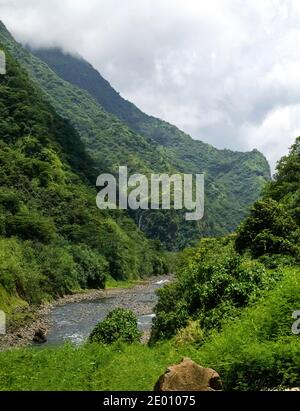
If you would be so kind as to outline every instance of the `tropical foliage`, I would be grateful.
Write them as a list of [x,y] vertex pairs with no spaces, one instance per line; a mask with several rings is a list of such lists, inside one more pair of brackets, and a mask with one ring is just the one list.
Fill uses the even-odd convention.
[[111,344],[118,341],[121,341],[129,343],[135,343],[139,342],[142,334],[138,329],[137,323],[137,319],[132,311],[120,308],[116,308],[108,314],[105,320],[96,325],[89,337],[89,341],[98,343],[107,344]]
[[201,241],[197,247],[184,252],[178,270],[175,282],[158,291],[159,299],[156,309],[156,316],[153,329],[151,342],[172,337],[181,329],[186,326],[191,319],[199,321],[200,328],[207,333],[212,329],[220,330],[225,319],[237,317],[244,307],[256,300],[260,295],[262,289],[268,289],[272,287],[281,275],[280,271],[269,272],[262,263],[240,256],[234,249],[233,239],[206,239]]
[[7,74],[0,77],[0,263],[0,287],[10,294],[18,296],[31,303],[36,303],[52,296],[58,296],[76,289],[89,287],[102,288],[105,284],[105,279],[108,274],[117,279],[130,279],[151,274],[157,269],[165,273],[166,266],[156,244],[146,239],[126,213],[117,211],[109,213],[98,210],[95,203],[96,191],[90,186],[96,174],[93,162],[85,151],[78,134],[67,121],[58,116],[50,105],[45,102],[38,89],[29,79],[27,75],[7,52]]
[[250,216],[242,223],[238,231],[238,236],[236,242],[236,247],[239,252],[243,252],[247,249],[251,251],[254,256],[259,256],[265,254],[287,254],[299,259],[300,255],[300,179],[300,170],[299,166],[300,158],[300,138],[297,138],[295,144],[291,147],[289,155],[282,158],[278,164],[274,180],[267,185],[264,191],[264,199],[255,203],[251,210]]

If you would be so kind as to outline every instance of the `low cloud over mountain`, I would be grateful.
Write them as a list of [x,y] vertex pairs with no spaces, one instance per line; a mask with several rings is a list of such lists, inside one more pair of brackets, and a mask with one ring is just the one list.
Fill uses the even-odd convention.
[[246,3],[242,0],[230,0],[205,2],[196,0],[183,1],[159,0],[88,0],[84,2],[76,0],[54,0],[50,2],[35,0],[0,0],[0,17],[19,41],[35,46],[59,46],[69,51],[78,52],[89,61],[128,99],[132,101],[145,111],[175,124],[193,136],[221,148],[225,147],[240,150],[248,150],[256,147],[265,153],[273,166],[300,133],[300,52],[297,46],[300,40],[300,29],[298,23],[300,15],[300,3],[296,0],[256,0]]

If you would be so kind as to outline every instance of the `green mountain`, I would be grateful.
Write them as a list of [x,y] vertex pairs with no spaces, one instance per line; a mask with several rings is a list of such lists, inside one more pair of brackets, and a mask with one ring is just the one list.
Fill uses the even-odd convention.
[[89,64],[80,59],[65,55],[58,51],[38,52],[46,60],[46,55],[53,56],[47,60],[51,67],[17,43],[1,23],[0,28],[0,40],[11,53],[27,71],[30,77],[40,88],[44,96],[61,116],[69,120],[80,136],[89,154],[93,159],[99,172],[115,172],[119,165],[128,165],[131,171],[145,173],[157,172],[206,173],[206,209],[204,219],[199,222],[186,222],[183,217],[183,212],[167,211],[144,212],[142,216],[139,211],[130,214],[149,237],[161,240],[170,249],[178,249],[192,243],[200,237],[214,235],[223,235],[234,230],[247,212],[247,208],[258,198],[263,185],[270,177],[269,165],[263,155],[255,150],[249,154],[216,149],[210,145],[194,140],[173,126],[144,114],[133,105],[120,97]]
[[9,314],[12,305],[24,301],[34,303],[81,288],[102,288],[108,275],[118,279],[137,278],[161,271],[163,267],[156,245],[147,239],[125,212],[118,211],[110,212],[98,210],[95,203],[96,191],[91,184],[95,175],[94,162],[86,152],[80,137],[67,120],[60,117],[46,100],[35,83],[30,80],[27,74],[11,56],[0,40],[0,48],[5,50],[7,61],[7,75],[0,75],[0,308]]
[[[234,174],[243,170],[238,168],[238,163],[243,163],[246,171],[250,172],[251,166],[247,162],[252,163],[252,172],[256,171],[256,176],[262,176],[266,179],[270,179],[270,172],[269,167],[263,155],[256,150],[249,153],[233,152],[229,150],[219,150],[208,144],[195,140],[174,126],[164,121],[145,114],[132,103],[122,98],[93,66],[80,57],[65,53],[56,48],[48,49],[31,50],[35,55],[48,64],[55,73],[65,80],[89,92],[107,112],[113,114],[137,133],[149,138],[170,149],[177,166],[181,171],[197,173],[201,170],[207,170],[217,180],[220,174],[230,173],[230,170]],[[242,173],[241,179],[246,177],[246,173]]]
[[[166,149],[171,163],[182,173],[194,173],[205,172],[208,184],[207,191],[209,212],[206,216],[206,224],[202,228],[206,234],[222,234],[226,231],[232,231],[244,215],[247,208],[257,197],[265,180],[270,179],[270,169],[264,156],[255,149],[250,153],[235,152],[228,150],[219,150],[208,144],[195,140],[174,126],[156,118],[147,115],[130,102],[122,98],[93,66],[80,57],[65,53],[55,47],[54,49],[47,49],[31,50],[35,55],[48,64],[55,73],[68,82],[89,92],[106,111],[116,116],[135,132],[158,143]],[[213,222],[209,217],[213,215]]]

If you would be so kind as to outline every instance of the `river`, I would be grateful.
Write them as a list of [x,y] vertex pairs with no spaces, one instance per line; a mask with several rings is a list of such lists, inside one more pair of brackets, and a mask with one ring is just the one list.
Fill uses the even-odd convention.
[[77,345],[83,343],[97,323],[103,320],[111,310],[117,307],[131,309],[137,316],[139,329],[144,332],[144,336],[149,335],[154,317],[153,310],[157,300],[156,290],[171,281],[169,276],[155,277],[144,283],[140,284],[128,289],[110,289],[106,290],[104,297],[96,300],[88,301],[74,302],[63,305],[53,307],[47,316],[47,320],[51,323],[47,336],[47,342],[42,345],[43,347],[60,345],[67,341],[69,341]]

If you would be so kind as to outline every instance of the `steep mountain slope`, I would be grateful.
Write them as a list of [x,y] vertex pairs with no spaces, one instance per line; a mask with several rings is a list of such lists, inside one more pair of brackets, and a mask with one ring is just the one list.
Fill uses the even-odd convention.
[[40,60],[36,58],[17,43],[14,40],[7,30],[0,23],[0,39],[10,52],[28,72],[31,79],[37,83],[47,99],[56,110],[60,114],[65,118],[69,119],[73,126],[77,129],[90,154],[94,159],[101,172],[103,164],[105,165],[105,171],[113,170],[119,164],[127,164],[133,167],[137,167],[148,170],[158,164],[168,169],[169,167],[162,155],[160,155],[160,147],[149,143],[146,139],[141,136],[137,135],[133,132],[116,118],[104,111],[88,93],[74,86],[58,77],[47,65]]
[[213,175],[220,173],[225,173],[231,170],[236,173],[238,165],[244,164],[246,171],[248,166],[253,172],[256,166],[257,175],[260,175],[267,179],[270,177],[268,165],[263,155],[256,150],[249,153],[233,152],[229,150],[219,150],[208,144],[195,140],[174,126],[164,121],[145,114],[132,103],[122,98],[101,75],[101,74],[82,58],[65,53],[55,47],[54,49],[46,49],[32,50],[33,53],[46,63],[63,79],[89,92],[100,104],[107,111],[115,115],[132,129],[138,133],[157,141],[161,145],[172,148],[172,152],[176,155],[176,159],[181,159],[184,163],[179,165],[192,172],[196,172],[203,168],[208,168]]
[[130,278],[151,274],[159,269],[160,260],[154,246],[137,228],[133,221],[124,213],[118,211],[108,214],[97,209],[95,202],[96,192],[89,184],[89,180],[94,173],[93,162],[86,153],[78,134],[68,122],[57,115],[53,108],[45,101],[36,85],[30,81],[27,74],[4,48],[7,60],[7,75],[0,75],[0,308],[9,313],[13,301],[23,300],[33,303],[69,292],[80,287],[103,287],[106,275],[110,274],[115,278]]
[[231,206],[236,207],[232,204],[237,200],[244,209],[256,199],[264,181],[270,179],[270,168],[264,156],[256,150],[247,153],[235,152],[228,150],[219,150],[208,144],[195,140],[174,126],[154,117],[149,116],[138,109],[135,105],[121,97],[91,64],[79,57],[73,56],[58,49],[47,49],[31,50],[34,54],[44,61],[63,79],[89,92],[105,110],[115,115],[132,129],[138,133],[150,138],[167,148],[172,158],[172,161],[180,171],[195,173],[206,170],[208,182],[211,176],[216,190],[212,195],[216,195],[217,187],[221,190],[222,185],[224,191],[229,190],[226,194],[230,196]]
[[[142,113],[144,119],[150,119],[153,126],[139,122],[142,135],[133,131],[115,116],[104,110],[100,103],[101,87],[95,79],[89,80],[90,66],[83,62],[86,71],[82,71],[82,61],[75,58],[76,66],[72,66],[73,58],[67,55],[69,64],[59,74],[65,77],[65,81],[60,77],[46,64],[16,43],[3,24],[0,24],[0,38],[8,49],[27,71],[33,81],[38,84],[44,95],[60,115],[68,119],[78,132],[88,151],[94,160],[99,171],[116,171],[119,165],[128,165],[131,170],[144,173],[157,172],[172,172],[197,173],[204,172],[206,176],[206,206],[205,217],[202,221],[187,223],[183,218],[183,213],[170,211],[144,213],[141,226],[148,236],[161,240],[171,249],[183,247],[201,236],[214,235],[222,235],[234,230],[247,211],[247,207],[258,197],[263,184],[270,176],[269,167],[264,157],[257,151],[250,153],[239,153],[226,150],[218,150],[209,145],[195,141],[174,127],[157,119],[150,118]],[[86,82],[90,82],[98,90],[97,95],[91,96],[93,86],[88,88]],[[137,223],[141,221],[140,212],[132,213]],[[69,71],[73,72],[72,79],[65,76]],[[137,126],[126,120],[129,125],[137,130]],[[119,104],[122,108],[123,101],[119,96]],[[106,110],[113,110],[104,102]],[[80,79],[80,83],[76,83],[75,79]],[[95,76],[101,76],[93,71]],[[115,99],[111,104],[115,106]]]

